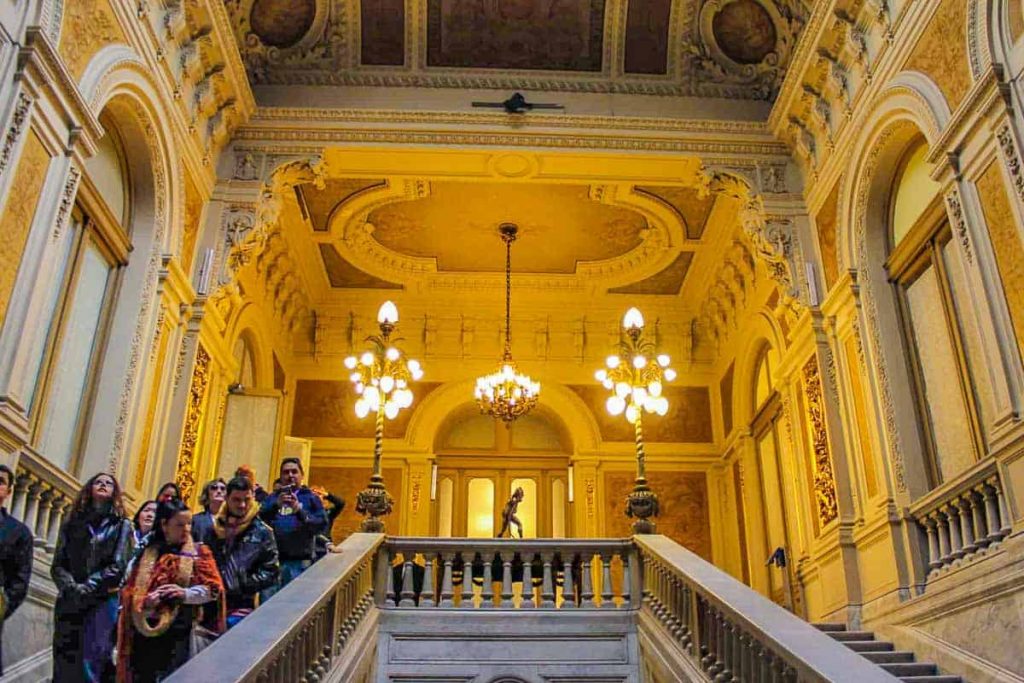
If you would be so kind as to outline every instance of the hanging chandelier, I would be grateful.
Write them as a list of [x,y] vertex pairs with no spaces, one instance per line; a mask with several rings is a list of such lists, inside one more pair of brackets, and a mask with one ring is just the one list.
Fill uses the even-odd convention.
[[532,380],[529,376],[519,373],[511,353],[510,310],[511,292],[511,244],[517,239],[518,226],[511,223],[504,223],[499,226],[501,238],[506,246],[506,294],[504,355],[496,372],[478,378],[476,382],[475,396],[482,413],[501,419],[508,426],[517,418],[527,413],[536,405],[540,390],[540,384]]

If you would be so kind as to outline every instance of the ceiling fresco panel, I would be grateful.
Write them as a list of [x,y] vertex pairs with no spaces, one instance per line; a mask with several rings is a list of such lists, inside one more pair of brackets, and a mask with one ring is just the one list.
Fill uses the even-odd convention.
[[361,56],[362,65],[383,66],[402,66],[405,61],[405,0],[360,0]]
[[605,0],[503,0],[499,2],[484,0],[427,0],[428,21],[427,34],[427,64],[431,67],[582,71],[601,71]]
[[341,288],[404,289],[403,285],[385,280],[365,272],[350,263],[341,256],[333,244],[320,243],[319,247],[326,274],[332,287]]
[[672,186],[636,186],[635,190],[638,194],[651,196],[672,208],[684,225],[686,237],[695,240],[701,238],[714,205],[716,197],[712,194],[702,195],[696,188]]
[[669,31],[672,0],[629,0],[625,39],[625,56],[624,69],[626,73],[649,74],[663,74],[667,73]]
[[326,181],[323,189],[318,189],[312,182],[296,186],[295,191],[305,216],[309,219],[314,231],[326,233],[329,229],[329,221],[334,210],[357,195],[367,190],[384,187],[387,182],[383,179],[349,178],[343,179],[331,179]]
[[677,295],[680,291],[693,259],[694,252],[683,251],[669,265],[654,275],[637,282],[607,290],[610,294],[636,294]]

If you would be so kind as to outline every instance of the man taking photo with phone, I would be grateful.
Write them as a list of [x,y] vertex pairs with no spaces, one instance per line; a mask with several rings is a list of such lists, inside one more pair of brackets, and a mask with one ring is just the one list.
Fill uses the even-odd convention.
[[[317,535],[326,531],[326,515],[322,502],[311,490],[303,485],[304,474],[301,462],[298,458],[286,458],[281,462],[280,475],[281,487],[265,499],[259,515],[273,530],[280,558],[280,587],[284,587],[311,565],[316,556],[315,540]],[[271,589],[263,593],[263,600],[268,598],[277,590]]]

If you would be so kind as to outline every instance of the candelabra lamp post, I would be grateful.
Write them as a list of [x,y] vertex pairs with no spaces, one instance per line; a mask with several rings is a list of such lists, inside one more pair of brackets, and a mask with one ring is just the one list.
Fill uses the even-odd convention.
[[366,338],[371,347],[358,357],[352,356],[345,359],[345,365],[351,372],[350,378],[359,397],[355,404],[355,413],[361,420],[372,413],[375,417],[375,433],[373,467],[368,487],[357,494],[356,512],[365,516],[360,528],[366,533],[383,533],[385,529],[383,518],[392,512],[393,499],[386,489],[381,469],[385,420],[395,420],[402,408],[409,408],[414,398],[408,384],[421,378],[423,373],[418,361],[407,357],[394,343],[401,340],[390,338],[398,322],[398,310],[390,300],[380,307],[377,317],[380,333]]
[[607,411],[614,416],[623,415],[634,426],[637,464],[637,470],[634,488],[626,497],[626,515],[634,520],[632,527],[636,534],[651,534],[656,530],[653,518],[659,515],[659,500],[649,486],[646,478],[643,427],[643,413],[648,412],[664,416],[668,410],[668,399],[663,395],[663,382],[675,380],[676,372],[670,366],[669,355],[658,353],[654,342],[643,335],[644,321],[639,309],[631,308],[623,317],[623,331],[617,352],[607,357],[606,366],[595,373],[596,379],[614,393],[606,402]]

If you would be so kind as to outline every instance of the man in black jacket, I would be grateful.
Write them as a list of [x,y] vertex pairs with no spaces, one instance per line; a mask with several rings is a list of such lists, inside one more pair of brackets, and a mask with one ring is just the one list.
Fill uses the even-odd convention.
[[225,501],[215,517],[212,528],[207,530],[202,541],[209,546],[215,558],[225,586],[229,628],[235,625],[255,607],[255,598],[261,591],[276,585],[280,571],[277,547],[272,529],[257,517],[259,508],[254,499],[252,482],[244,477],[235,477],[227,483]]
[[[32,546],[33,538],[31,533],[25,525],[11,516],[2,506],[13,488],[14,478],[12,470],[5,465],[0,465],[0,582],[2,589],[0,596],[0,633],[4,623],[22,603],[26,596],[30,579],[33,556]],[[0,654],[0,676],[3,672],[2,654]]]

